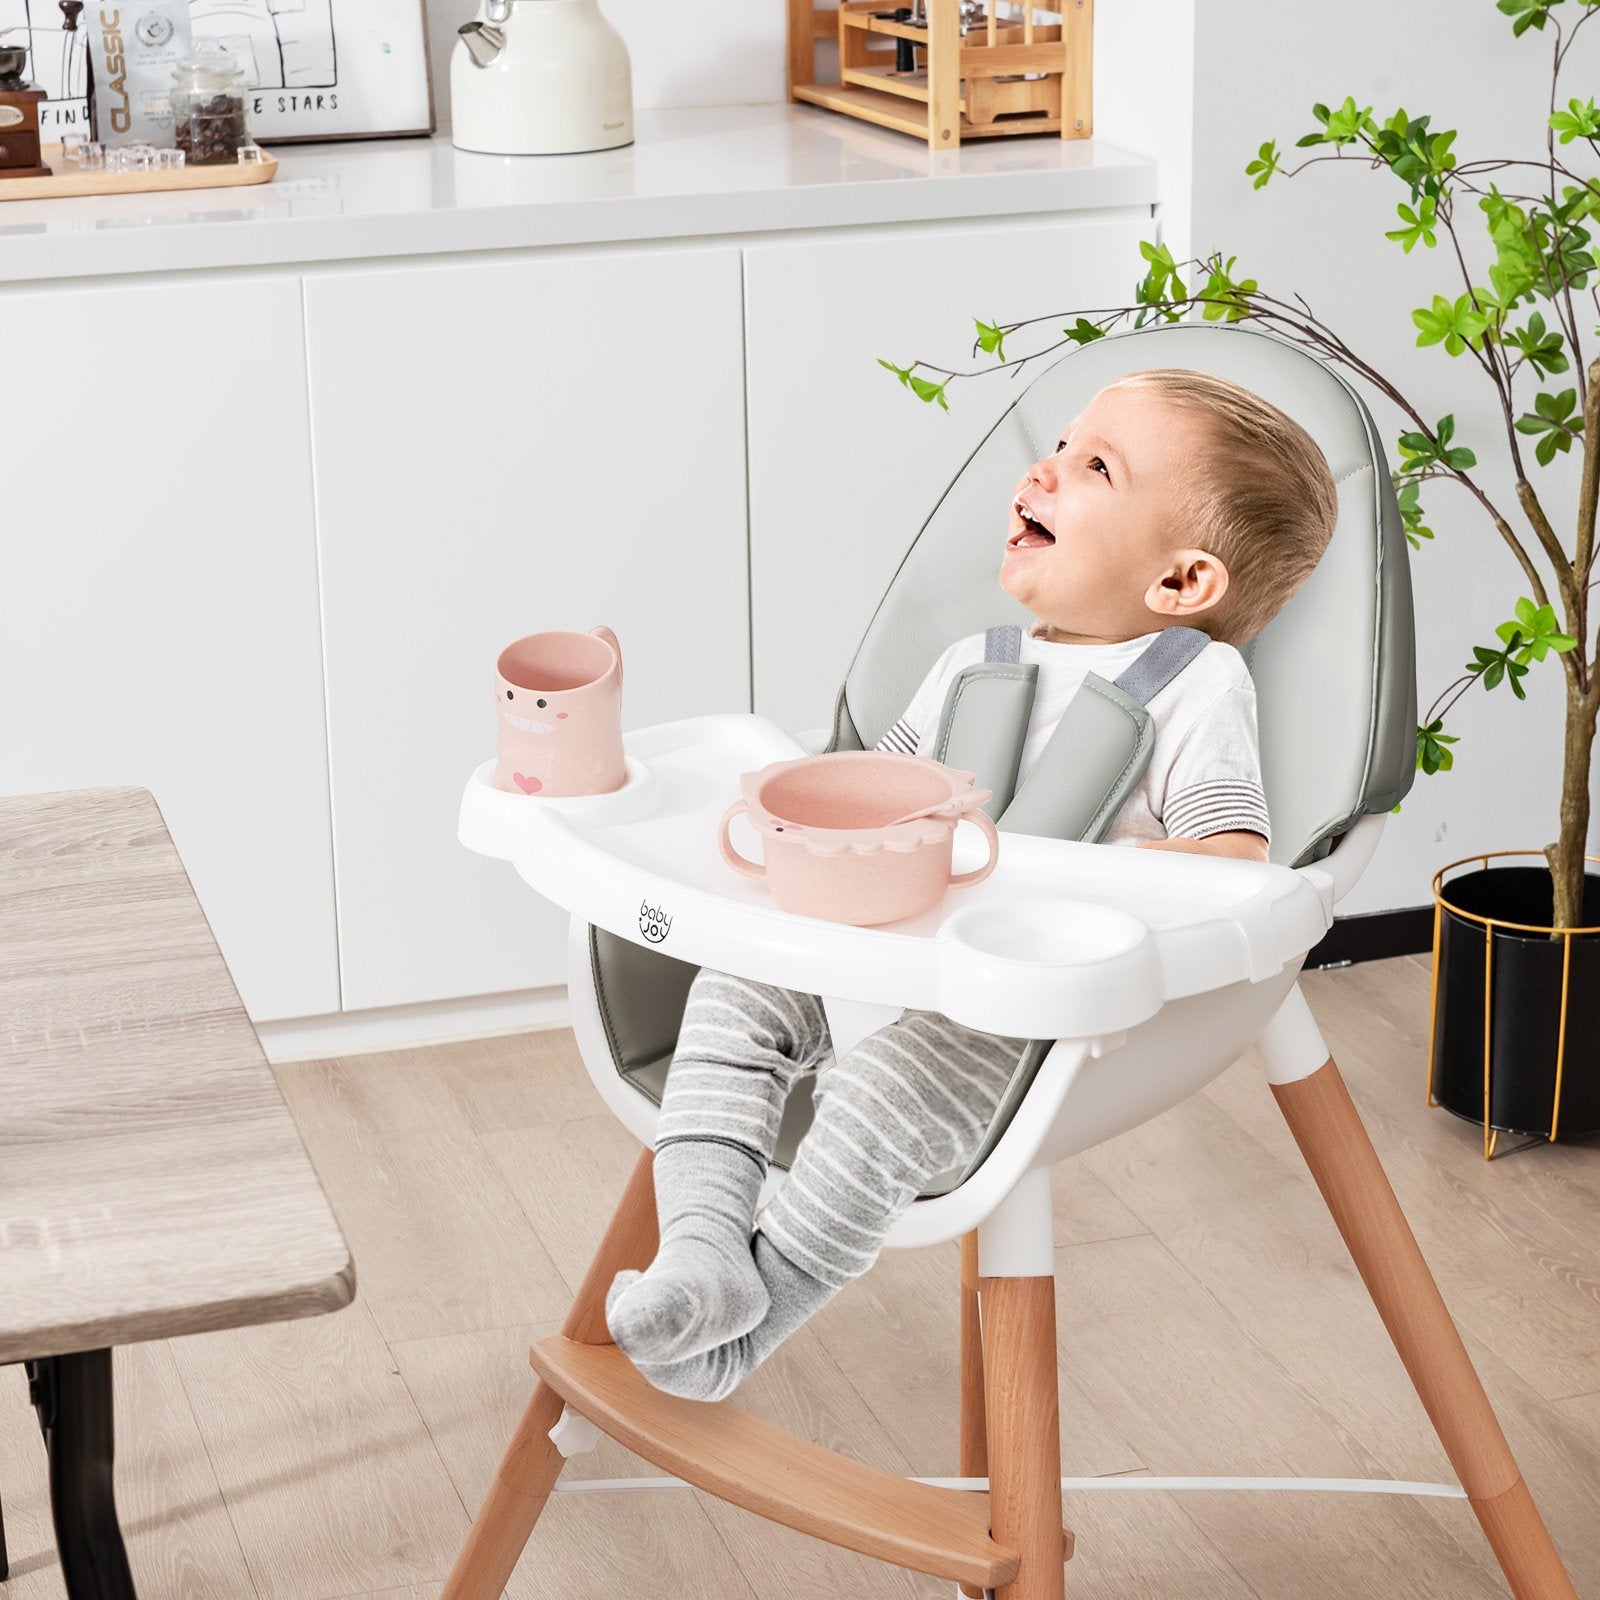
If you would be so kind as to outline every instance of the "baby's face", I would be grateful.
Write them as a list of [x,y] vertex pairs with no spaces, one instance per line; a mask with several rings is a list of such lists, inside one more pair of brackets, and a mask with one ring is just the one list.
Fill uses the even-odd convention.
[[[1191,558],[1205,553],[1187,548],[1169,489],[1185,470],[1197,437],[1191,419],[1150,391],[1102,390],[1068,426],[1054,453],[1033,464],[1015,488],[1009,514],[1009,530],[999,575],[1001,585],[1046,624],[1046,637],[1063,642],[1104,642],[1133,638],[1170,624],[1192,622],[1205,605],[1205,573],[1195,591]],[[1210,605],[1220,598],[1227,578],[1218,562],[1211,576]]]

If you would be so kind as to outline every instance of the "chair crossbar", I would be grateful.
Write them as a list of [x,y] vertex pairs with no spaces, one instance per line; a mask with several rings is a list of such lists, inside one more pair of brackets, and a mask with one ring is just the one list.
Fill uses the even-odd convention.
[[[1303,1477],[1274,1478],[1169,1476],[1102,1478],[1063,1477],[1060,1481],[1063,1491],[1127,1490],[1138,1491],[1315,1492],[1369,1493],[1427,1497],[1467,1499],[1467,1491],[1458,1484],[1395,1480]],[[693,1488],[686,1480],[662,1474],[635,1477],[556,1481],[555,1493],[617,1492],[670,1488]],[[988,1492],[989,1478],[934,1477],[912,1477],[908,1481],[951,1490]]]

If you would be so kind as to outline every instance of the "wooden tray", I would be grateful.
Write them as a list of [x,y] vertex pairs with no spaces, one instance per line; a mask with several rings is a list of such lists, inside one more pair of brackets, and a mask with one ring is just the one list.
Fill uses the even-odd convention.
[[262,184],[271,181],[278,169],[278,159],[264,150],[262,162],[247,164],[186,166],[178,170],[125,172],[87,171],[64,162],[59,142],[42,146],[41,159],[53,172],[47,177],[0,179],[0,201],[108,194],[126,194],[168,190],[201,189]]

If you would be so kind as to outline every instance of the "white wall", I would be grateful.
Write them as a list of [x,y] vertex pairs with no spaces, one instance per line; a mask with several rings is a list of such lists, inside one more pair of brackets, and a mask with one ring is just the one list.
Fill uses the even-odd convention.
[[[1470,354],[1451,359],[1439,345],[1418,349],[1410,312],[1440,294],[1459,297],[1465,285],[1445,231],[1434,251],[1418,244],[1409,255],[1384,237],[1409,189],[1365,157],[1329,160],[1255,191],[1244,169],[1263,141],[1275,137],[1286,167],[1332,151],[1294,143],[1315,126],[1311,104],[1339,105],[1349,94],[1381,124],[1402,106],[1412,117],[1431,113],[1431,131],[1457,130],[1456,161],[1543,156],[1554,30],[1513,39],[1511,21],[1489,0],[1414,0],[1405,6],[1354,0],[1334,10],[1254,0],[1195,0],[1193,254],[1238,254],[1235,268],[1281,299],[1301,293],[1317,316],[1409,399],[1429,422],[1454,412],[1457,440],[1477,451],[1479,484],[1514,526],[1522,529],[1494,387]],[[1362,883],[1341,907],[1346,913],[1428,903],[1430,876],[1440,865],[1478,850],[1541,847],[1557,830],[1563,700],[1560,667],[1549,661],[1530,670],[1527,702],[1473,688],[1446,724],[1461,737],[1453,773],[1418,778]],[[1425,710],[1510,611],[1526,580],[1477,501],[1458,485],[1430,483],[1422,499],[1437,538],[1411,557],[1417,608],[1420,712]],[[1524,437],[1525,462],[1556,529],[1571,530],[1576,506],[1575,460],[1540,470]],[[1579,35],[1562,71],[1558,103],[1590,93],[1600,61],[1600,31],[1592,23]],[[1475,195],[1460,196],[1456,224],[1475,284],[1486,284],[1490,250]],[[1380,389],[1356,377],[1392,461],[1406,416]],[[1525,167],[1492,174],[1502,190],[1536,193],[1537,174]],[[1557,147],[1572,170],[1593,174],[1594,161],[1573,145]],[[1519,411],[1530,410],[1538,384],[1518,378]],[[1577,305],[1577,324],[1586,335],[1594,324],[1592,305]]]

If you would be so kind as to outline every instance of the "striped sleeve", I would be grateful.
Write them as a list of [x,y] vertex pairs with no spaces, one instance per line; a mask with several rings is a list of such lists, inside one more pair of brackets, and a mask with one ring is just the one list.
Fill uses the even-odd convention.
[[896,752],[916,755],[919,739],[919,733],[903,715],[882,737],[874,747],[875,750]]
[[1271,841],[1270,824],[1264,793],[1258,781],[1220,779],[1191,786],[1169,798],[1163,814],[1163,824],[1169,838],[1200,839],[1220,832],[1243,831],[1256,833]]
[[1251,832],[1271,841],[1270,818],[1262,783],[1253,685],[1247,683],[1233,686],[1210,703],[1185,732],[1167,773],[1161,823],[1168,838],[1200,839],[1214,834],[1236,831]]

